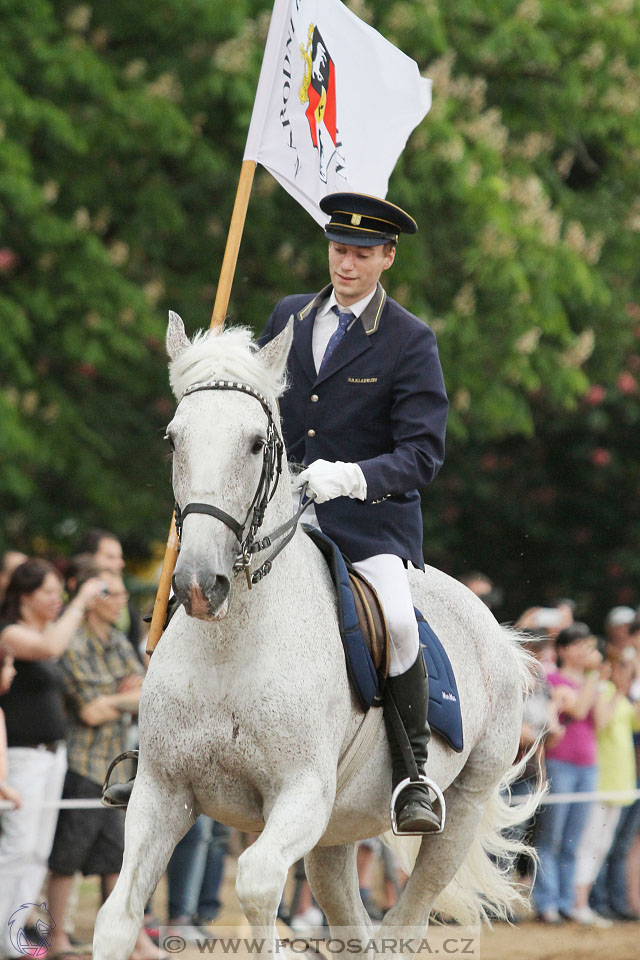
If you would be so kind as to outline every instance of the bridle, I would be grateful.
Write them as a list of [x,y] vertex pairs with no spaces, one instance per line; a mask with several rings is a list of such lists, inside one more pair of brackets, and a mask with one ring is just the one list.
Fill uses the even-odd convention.
[[[256,535],[262,524],[267,507],[275,494],[282,472],[282,463],[284,444],[276,425],[271,408],[266,398],[250,386],[239,381],[211,380],[194,384],[186,389],[181,399],[197,392],[214,390],[237,391],[252,397],[260,403],[267,417],[267,435],[263,447],[263,463],[258,485],[242,524],[220,508],[209,504],[196,502],[188,503],[183,509],[175,502],[175,518],[177,535],[181,540],[183,523],[186,516],[197,513],[211,516],[221,521],[233,532],[240,546],[233,568],[235,573],[244,571],[249,589],[271,571],[273,560],[294,535],[299,518],[316,496],[307,494],[306,483],[301,492],[299,507],[293,517],[270,534],[257,541]],[[269,547],[281,536],[285,537],[258,569],[251,571],[252,556]]]

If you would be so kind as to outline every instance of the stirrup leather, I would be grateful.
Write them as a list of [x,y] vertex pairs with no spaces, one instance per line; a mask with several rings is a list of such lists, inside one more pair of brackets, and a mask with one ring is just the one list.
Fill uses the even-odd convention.
[[[419,776],[419,782],[423,783],[434,795],[434,799],[437,803],[439,808],[434,809],[434,813],[440,818],[440,824],[438,829],[430,832],[428,835],[436,835],[444,831],[446,816],[446,803],[442,792],[438,785],[431,779],[421,774]],[[395,808],[397,799],[404,789],[411,785],[415,785],[417,781],[411,779],[407,778],[399,782],[392,793],[390,804],[390,816],[393,833],[397,836],[421,836],[426,835],[422,832],[404,831],[399,831],[397,827],[396,812]]]

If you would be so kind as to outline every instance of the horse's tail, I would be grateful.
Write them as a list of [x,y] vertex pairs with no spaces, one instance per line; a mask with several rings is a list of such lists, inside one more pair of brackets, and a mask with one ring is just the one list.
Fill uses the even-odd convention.
[[[513,878],[513,866],[518,857],[527,854],[537,865],[537,855],[534,848],[518,837],[515,828],[525,823],[534,815],[547,791],[547,784],[540,779],[528,797],[522,802],[511,803],[511,786],[523,773],[528,761],[536,754],[539,744],[538,740],[520,761],[508,769],[490,796],[466,857],[453,879],[437,898],[433,907],[434,912],[462,924],[470,926],[499,919],[506,920],[529,907],[526,892]],[[400,838],[388,833],[382,838],[397,854],[401,866],[408,874],[412,871],[421,843],[421,837]],[[532,658],[521,646],[517,632],[504,627],[516,660],[523,697],[532,686]]]

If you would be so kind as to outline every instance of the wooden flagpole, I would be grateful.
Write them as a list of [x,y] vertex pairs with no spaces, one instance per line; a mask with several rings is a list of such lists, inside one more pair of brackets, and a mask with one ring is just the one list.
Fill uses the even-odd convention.
[[[229,301],[256,167],[256,161],[246,159],[242,164],[214,305],[211,318],[210,330],[224,325]],[[163,631],[171,586],[171,580],[179,552],[179,545],[174,514],[172,520],[159,580],[147,642],[146,651],[148,655],[152,654]]]

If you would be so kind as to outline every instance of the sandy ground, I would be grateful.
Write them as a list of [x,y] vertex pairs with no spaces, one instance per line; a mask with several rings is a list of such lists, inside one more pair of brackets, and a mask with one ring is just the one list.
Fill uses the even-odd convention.
[[484,932],[481,937],[480,954],[482,960],[554,960],[638,960],[640,956],[640,925],[631,923],[619,924],[609,930],[597,930],[581,927],[575,924],[567,924],[557,928],[548,928],[535,923],[525,923],[515,927],[501,925],[490,931]]
[[[464,955],[483,960],[640,960],[640,924],[629,923],[618,924],[607,930],[585,928],[569,922],[558,928],[551,928],[532,922],[524,922],[514,926],[500,924],[489,930],[482,930],[479,945],[464,947],[454,939],[446,950],[439,941],[434,947],[433,953],[458,957]],[[223,887],[223,909],[215,924],[210,925],[211,935],[215,936],[216,928],[233,928],[237,937],[247,937],[249,932],[234,890],[234,862],[230,857]],[[96,911],[99,905],[98,883],[90,877],[80,882],[75,935],[91,941]],[[163,919],[166,908],[166,887],[162,881],[154,897],[155,914]],[[191,946],[172,954],[184,960],[209,955],[209,950]],[[239,950],[237,955],[242,959],[250,954]],[[455,938],[456,927],[450,927],[451,935]],[[283,927],[280,935],[287,936],[287,930]],[[425,959],[430,954],[422,952]]]

